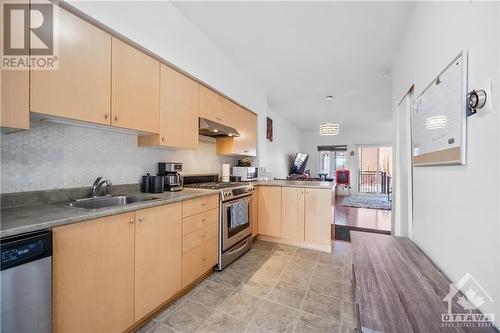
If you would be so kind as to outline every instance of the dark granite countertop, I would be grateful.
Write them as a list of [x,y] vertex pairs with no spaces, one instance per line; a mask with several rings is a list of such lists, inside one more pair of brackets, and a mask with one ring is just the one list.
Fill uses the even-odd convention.
[[290,187],[312,188],[323,189],[333,189],[335,185],[335,182],[319,181],[304,181],[296,180],[298,181],[292,180],[270,180],[266,181],[264,180],[260,180],[255,182],[254,181],[254,185],[263,186],[267,186]]
[[185,189],[178,192],[165,192],[160,194],[142,193],[129,193],[133,195],[140,195],[159,198],[160,199],[143,202],[123,205],[91,210],[68,206],[65,202],[58,203],[44,204],[7,208],[1,209],[0,232],[0,237],[12,236],[24,233],[48,229],[58,226],[128,212],[151,207],[193,199],[218,193],[218,191],[211,190],[191,189]]

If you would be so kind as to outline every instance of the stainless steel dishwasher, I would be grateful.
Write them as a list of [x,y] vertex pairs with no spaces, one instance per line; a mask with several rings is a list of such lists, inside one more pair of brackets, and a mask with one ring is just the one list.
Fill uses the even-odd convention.
[[51,295],[52,291],[52,235],[50,231],[43,231],[0,239],[1,259],[0,273],[1,287],[0,291],[1,305],[1,319],[0,332],[5,333],[18,332],[29,333],[50,333],[52,329],[51,313],[52,301]]

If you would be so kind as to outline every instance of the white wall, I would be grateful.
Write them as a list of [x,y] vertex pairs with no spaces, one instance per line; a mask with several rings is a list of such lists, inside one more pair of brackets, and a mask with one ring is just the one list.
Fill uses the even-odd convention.
[[[471,273],[494,300],[493,304],[486,302],[482,307],[483,312],[494,313],[498,321],[500,314],[500,282],[499,177],[500,164],[499,115],[499,92],[497,87],[493,95],[494,111],[488,114],[469,117],[467,123],[467,164],[463,166],[414,167],[414,211],[413,240],[452,281],[457,281],[467,272]],[[494,86],[499,87],[499,33],[499,2],[418,2],[415,6],[393,68],[393,80],[394,84],[393,105],[397,104],[414,83],[416,97],[426,86],[461,50],[469,50],[469,89],[481,88],[488,78],[494,79]]]
[[242,104],[258,114],[258,154],[256,162],[265,166],[265,119],[267,112],[267,91],[253,79],[252,75],[236,64],[188,20],[170,3],[166,1],[66,1],[86,14],[165,59],[175,66],[185,71]]
[[297,128],[284,119],[279,114],[268,108],[268,115],[273,121],[273,142],[266,142],[266,150],[267,172],[271,172],[271,177],[285,178],[289,174],[291,162],[296,153],[300,151],[300,133]]
[[[320,136],[319,129],[315,131],[307,131],[301,133],[301,151],[310,155],[306,169],[310,170],[312,175],[315,176],[320,172],[318,146],[323,145],[348,145],[348,162],[347,160],[348,169],[351,170],[351,185],[353,193],[357,191],[357,178],[355,174],[357,172],[358,156],[358,151],[357,146],[362,145],[392,145],[392,126],[376,127],[363,127],[343,128],[341,125],[339,135],[335,136]],[[349,156],[351,151],[355,151],[355,157]]]

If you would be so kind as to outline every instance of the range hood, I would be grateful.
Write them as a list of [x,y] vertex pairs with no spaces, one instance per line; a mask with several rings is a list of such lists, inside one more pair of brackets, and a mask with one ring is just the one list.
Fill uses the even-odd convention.
[[199,134],[201,135],[213,137],[239,137],[240,135],[237,130],[231,127],[215,122],[205,118],[199,117]]

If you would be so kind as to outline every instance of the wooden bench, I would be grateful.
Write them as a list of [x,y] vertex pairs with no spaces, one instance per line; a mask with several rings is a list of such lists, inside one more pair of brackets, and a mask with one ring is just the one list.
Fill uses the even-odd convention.
[[[351,231],[351,236],[353,256],[353,286],[355,301],[355,310],[358,332],[410,333],[417,332],[495,332],[495,328],[489,327],[484,328],[470,327],[444,327],[440,315],[448,313],[448,303],[442,300],[450,293],[450,282],[445,276],[423,253],[413,242],[406,238],[361,232]],[[452,300],[452,313],[464,313],[464,309]]]

